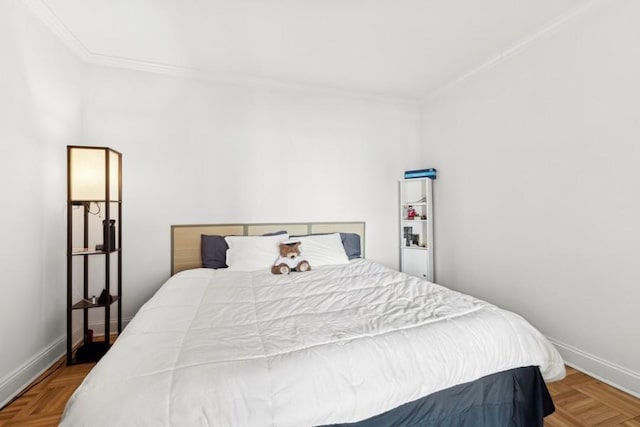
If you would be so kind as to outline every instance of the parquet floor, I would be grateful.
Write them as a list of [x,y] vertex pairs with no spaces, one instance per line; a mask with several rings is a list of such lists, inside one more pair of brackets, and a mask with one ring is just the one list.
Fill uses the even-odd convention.
[[634,397],[608,385],[572,368],[567,367],[567,375],[565,379],[559,382],[551,383],[547,385],[557,410],[553,414],[545,419],[545,427],[586,426],[601,426],[640,427],[640,399]]
[[[588,426],[603,426],[640,427],[640,400],[605,384],[574,369],[567,367],[567,376],[563,381],[547,384],[556,406],[556,412],[545,419],[545,427]],[[0,426],[40,427],[45,426],[57,426],[65,404],[73,392],[95,364],[85,364],[66,367],[62,360],[40,378],[32,388],[19,398],[0,411]]]
[[96,363],[66,366],[64,357],[48,371],[44,373],[26,393],[0,411],[0,426],[40,427],[49,426],[57,426],[66,403],[72,394]]

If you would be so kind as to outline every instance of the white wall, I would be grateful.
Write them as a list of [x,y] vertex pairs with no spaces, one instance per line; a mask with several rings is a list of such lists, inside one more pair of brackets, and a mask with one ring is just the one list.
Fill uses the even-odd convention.
[[62,354],[65,349],[66,145],[73,144],[110,146],[124,153],[124,263],[124,317],[129,319],[169,276],[171,224],[189,223],[363,220],[367,222],[366,256],[391,266],[397,266],[396,228],[397,181],[403,170],[418,167],[420,115],[417,104],[369,98],[350,94],[306,88],[231,85],[85,64],[76,58],[19,2],[0,0],[0,144],[2,197],[6,206],[0,219],[3,297],[0,301],[1,342],[0,365],[0,405]]
[[65,145],[78,142],[81,112],[78,80],[82,65],[36,17],[20,1],[0,0],[0,183],[2,206],[0,212],[1,260],[0,337],[0,405],[21,387],[60,356],[64,349],[66,293],[65,268],[66,233],[65,210],[66,191],[65,184],[66,164]]
[[483,298],[522,314],[557,343],[566,360],[640,395],[640,270],[637,266],[640,253],[640,86],[637,81],[640,74],[640,1],[602,1],[552,33],[546,34],[522,51],[489,70],[485,70],[433,98],[427,98],[424,105],[422,163],[439,169],[435,190],[436,279],[439,283]]
[[132,316],[170,274],[170,225],[196,223],[365,220],[367,229],[366,255],[395,268],[398,262],[396,217],[397,181],[405,169],[418,166],[420,114],[417,105],[372,99],[334,92],[300,88],[239,86],[92,65],[86,80],[82,140],[91,144],[111,146],[123,153],[124,317]]

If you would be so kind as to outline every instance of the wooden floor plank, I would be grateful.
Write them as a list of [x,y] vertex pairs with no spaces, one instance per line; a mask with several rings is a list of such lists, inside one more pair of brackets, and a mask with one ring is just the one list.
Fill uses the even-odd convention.
[[547,384],[547,387],[552,397],[553,397],[572,391],[573,389],[570,385],[566,384],[561,381],[557,381],[557,382]]
[[584,425],[582,420],[574,415],[563,407],[556,404],[556,411],[551,415],[545,418],[544,423],[545,427],[583,427]]
[[640,427],[636,425],[640,408],[640,400],[630,395],[588,376],[574,369],[567,369],[567,377],[561,382],[547,384],[556,407],[556,412],[545,419],[545,426],[551,427],[562,426],[596,426],[600,427],[613,426],[629,427],[633,426]]
[[26,418],[13,420],[1,425],[4,427],[54,427],[58,425],[60,419],[60,415],[50,415],[46,416],[37,416]]
[[629,418],[632,418],[640,416],[640,407],[637,402],[637,399],[632,396],[601,382],[597,384],[591,384],[580,388],[580,392],[609,406],[624,414]]
[[640,417],[636,417],[635,419],[627,421],[621,425],[624,427],[640,427]]
[[567,386],[572,387],[570,388],[576,389],[590,385],[599,383],[599,381],[583,373],[578,371],[574,371],[566,376],[562,383]]

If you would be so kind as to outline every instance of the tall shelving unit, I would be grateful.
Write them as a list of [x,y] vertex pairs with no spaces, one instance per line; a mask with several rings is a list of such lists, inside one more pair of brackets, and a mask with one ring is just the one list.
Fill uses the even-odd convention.
[[400,271],[431,281],[434,279],[433,213],[432,180],[428,178],[400,179],[399,186],[399,213]]
[[[122,154],[107,147],[67,146],[67,365],[98,360],[109,349],[111,342],[111,321],[112,307],[115,303],[117,311],[117,334],[121,333],[122,325]],[[94,340],[89,320],[98,325],[103,322],[103,340]],[[76,347],[77,341],[74,337],[74,322],[79,322],[79,316],[82,320],[82,342]],[[103,321],[100,315],[89,315],[103,309]],[[98,297],[104,289],[103,298]]]

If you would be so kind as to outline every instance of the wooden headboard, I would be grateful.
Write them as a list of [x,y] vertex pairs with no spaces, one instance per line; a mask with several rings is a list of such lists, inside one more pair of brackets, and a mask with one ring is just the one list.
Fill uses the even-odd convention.
[[285,230],[291,235],[302,235],[316,233],[331,233],[336,232],[355,233],[361,236],[361,253],[364,258],[365,238],[365,222],[312,222],[308,223],[272,223],[220,224],[196,225],[171,225],[171,275],[183,270],[202,267],[201,254],[201,235],[260,235],[266,233]]

